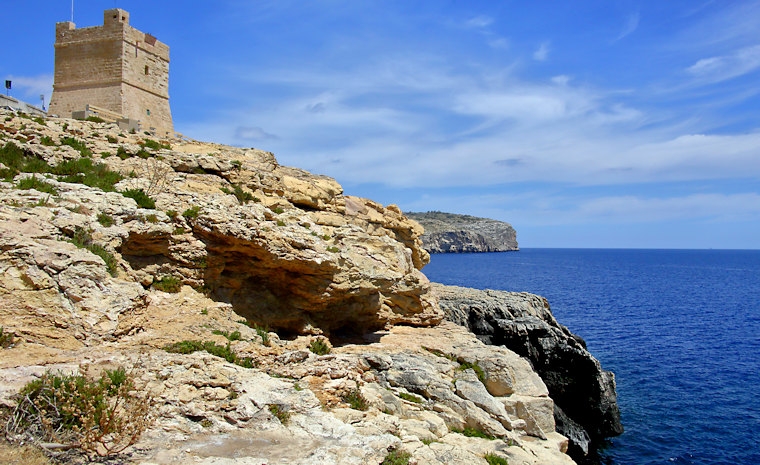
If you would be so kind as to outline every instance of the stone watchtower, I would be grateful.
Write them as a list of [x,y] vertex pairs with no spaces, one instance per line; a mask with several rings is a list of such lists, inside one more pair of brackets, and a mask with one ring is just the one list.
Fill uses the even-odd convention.
[[56,24],[54,88],[49,108],[50,113],[71,118],[72,113],[88,110],[107,120],[128,119],[139,121],[142,130],[152,131],[160,135],[173,134],[173,125],[168,95],[169,61],[169,47],[151,35],[139,31],[129,25],[129,13],[118,8],[104,11],[104,25],[77,29],[73,22],[61,22]]

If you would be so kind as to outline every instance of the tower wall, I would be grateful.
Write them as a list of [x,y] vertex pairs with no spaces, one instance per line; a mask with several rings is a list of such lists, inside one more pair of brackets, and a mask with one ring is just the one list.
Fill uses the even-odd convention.
[[163,134],[174,132],[169,102],[168,84],[169,72],[169,47],[150,35],[129,26],[129,12],[118,9],[104,11],[104,25],[77,29],[73,22],[65,22],[56,24],[55,63],[55,82],[49,112],[68,117],[75,111],[81,111],[89,104],[109,110],[139,121],[144,129]]

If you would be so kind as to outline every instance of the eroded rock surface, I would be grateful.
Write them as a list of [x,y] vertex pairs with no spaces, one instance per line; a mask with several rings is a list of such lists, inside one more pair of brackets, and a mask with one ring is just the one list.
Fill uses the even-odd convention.
[[452,286],[433,284],[434,294],[438,296],[440,305],[449,320],[468,328],[487,344],[503,346],[525,357],[547,385],[551,398],[555,401],[558,430],[570,438],[578,455],[588,454],[590,442],[621,434],[623,430],[618,409],[614,374],[601,368],[600,364],[586,349],[585,342],[556,321],[545,298],[531,294],[488,290],[482,291]]
[[424,229],[421,239],[426,250],[431,253],[497,252],[519,250],[518,246],[515,229],[508,223],[486,218],[440,212],[427,212],[425,213],[407,213],[408,217],[420,223]]
[[[15,340],[8,348],[0,348],[0,407],[14,407],[17,391],[48,371],[98,376],[103,370],[124,366],[135,376],[140,392],[152,398],[153,425],[118,462],[149,465],[191,463],[207,465],[281,463],[354,464],[380,463],[392,448],[405,450],[416,464],[485,464],[486,453],[508,458],[510,464],[571,464],[566,439],[555,431],[549,390],[527,361],[508,349],[486,345],[464,328],[446,321],[422,269],[430,257],[420,244],[421,227],[394,207],[346,195],[334,180],[279,165],[271,153],[184,140],[161,141],[172,147],[147,150],[146,136],[120,133],[113,125],[62,120],[37,121],[11,114],[0,128],[0,144],[14,143],[37,167],[82,159],[82,153],[68,144],[71,137],[84,143],[93,159],[124,177],[108,192],[75,181],[78,174],[56,175],[45,169],[13,175],[0,183],[0,327]],[[167,345],[183,341],[201,341],[227,348],[246,362],[249,369],[203,351],[184,354],[166,352]],[[156,208],[143,208],[119,192],[139,188],[155,200]],[[22,179],[44,180],[48,191],[20,188]],[[348,395],[360,393],[367,409],[349,408]],[[309,349],[316,340],[333,350],[321,356]],[[462,435],[468,428],[490,436],[493,440]]]

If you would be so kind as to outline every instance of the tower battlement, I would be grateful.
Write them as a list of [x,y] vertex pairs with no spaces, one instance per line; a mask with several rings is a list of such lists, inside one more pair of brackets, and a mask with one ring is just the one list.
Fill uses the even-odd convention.
[[173,133],[173,125],[169,101],[169,47],[150,34],[144,33],[129,25],[130,16],[127,11],[120,9],[105,10],[103,26],[79,28],[72,22],[58,22],[56,26],[54,87],[49,109],[50,113],[68,117],[74,112],[85,110],[88,106],[99,107],[131,119],[140,121],[142,128],[162,135]]

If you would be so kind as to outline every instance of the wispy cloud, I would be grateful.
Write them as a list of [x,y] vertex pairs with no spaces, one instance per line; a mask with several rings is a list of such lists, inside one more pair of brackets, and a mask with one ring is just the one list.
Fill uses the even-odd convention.
[[550,50],[550,45],[548,42],[544,42],[534,51],[533,56],[534,60],[539,61],[545,61],[548,57]]
[[487,16],[483,15],[478,15],[480,16],[473,17],[465,21],[464,25],[468,28],[472,28],[479,29],[485,28],[493,24],[494,20],[492,17]]
[[34,100],[28,103],[36,104],[39,98],[39,95],[46,95],[46,101],[48,101],[52,93],[53,83],[53,75],[47,74],[42,75],[34,76],[10,76],[8,79],[12,80],[14,89],[20,90],[24,95],[27,100]]
[[731,54],[701,59],[685,70],[690,74],[696,78],[702,83],[712,84],[735,78],[756,71],[760,66],[760,45],[755,45],[737,50]]
[[640,13],[637,12],[628,16],[624,25],[622,29],[618,35],[614,38],[613,42],[619,41],[636,31],[639,25],[640,21]]

